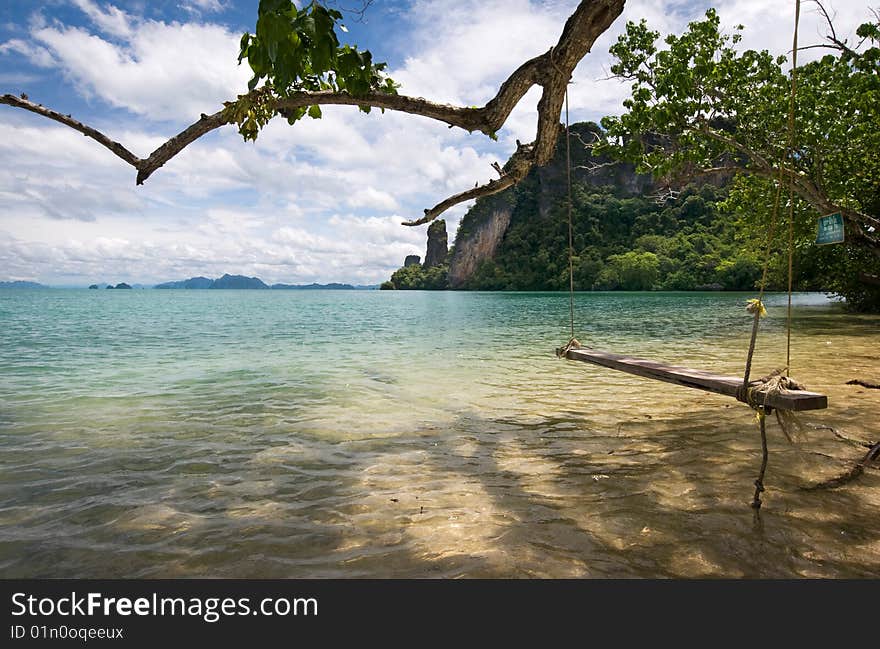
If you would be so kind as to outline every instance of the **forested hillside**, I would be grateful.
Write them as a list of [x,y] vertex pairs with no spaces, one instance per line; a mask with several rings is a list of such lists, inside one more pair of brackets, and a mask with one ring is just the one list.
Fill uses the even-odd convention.
[[[573,182],[574,284],[576,290],[752,290],[760,277],[765,244],[751,214],[731,210],[726,203],[729,191],[722,176],[700,185],[687,185],[661,199],[658,185],[645,176],[637,175],[630,165],[592,157],[584,142],[599,128],[594,124],[573,124]],[[564,179],[564,139],[560,139],[555,159],[546,168],[535,170],[518,186],[498,195],[479,200],[461,221],[451,256],[453,265],[464,257],[477,257],[465,274],[459,268],[452,287],[475,290],[568,290],[568,264],[567,185]],[[398,270],[384,288],[411,289],[448,289],[447,267],[426,270],[417,265]],[[815,250],[801,249],[796,258],[796,289],[819,290],[827,288],[819,278]],[[770,288],[784,288],[784,277],[780,263],[772,257]],[[498,230],[495,246],[480,246],[479,231]]]
[[[649,197],[623,197],[612,187],[592,187],[580,185],[573,190],[574,282],[576,290],[685,290],[716,289],[743,290],[752,288],[760,273],[760,263],[754,253],[742,251],[736,239],[735,219],[718,206],[726,196],[726,191],[712,185],[689,186],[674,200],[659,204]],[[484,260],[465,284],[465,288],[487,290],[562,290],[568,288],[568,234],[565,196],[558,197],[556,206],[546,218],[535,219],[528,181],[521,187],[508,230],[494,258]]]

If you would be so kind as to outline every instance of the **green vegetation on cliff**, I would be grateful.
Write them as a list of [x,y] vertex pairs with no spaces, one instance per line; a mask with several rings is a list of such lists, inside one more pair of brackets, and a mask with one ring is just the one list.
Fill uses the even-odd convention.
[[[736,239],[736,218],[724,212],[719,205],[726,199],[726,191],[713,185],[689,186],[674,200],[659,204],[650,198],[621,196],[615,188],[578,185],[573,191],[574,281],[576,290],[688,290],[711,289],[744,290],[753,288],[761,270],[757,255]],[[566,290],[568,286],[568,235],[564,196],[555,197],[553,206],[546,218],[536,218],[536,207],[531,199],[535,190],[524,183],[513,211],[510,224],[494,258],[483,260],[465,284],[465,288],[483,290]]]
[[[592,150],[581,143],[593,141],[600,128],[593,123],[572,125],[574,284],[576,290],[754,290],[760,277],[766,248],[766,229],[758,226],[768,222],[768,193],[729,176],[708,176],[703,184],[689,184],[662,200],[658,198],[658,185],[647,175],[637,173],[633,165],[590,155]],[[382,288],[392,289],[438,290],[450,287],[473,290],[568,290],[567,184],[565,170],[564,141],[561,137],[555,158],[548,166],[534,170],[515,188],[478,200],[460,223],[448,264],[426,270],[419,264],[399,269]],[[853,286],[844,286],[837,280],[848,275],[840,270],[849,264],[855,270],[865,261],[850,258],[845,246],[813,246],[808,217],[798,231],[794,260],[795,290],[825,290],[853,297]],[[783,237],[777,237],[771,256],[768,290],[785,290],[787,280],[787,258]]]
[[[769,264],[769,290],[786,288],[789,246],[793,253],[795,290],[823,290],[844,296],[850,309],[880,312],[880,156],[880,20],[876,11],[856,30],[859,40],[852,45],[836,39],[832,17],[819,5],[831,34],[822,45],[826,55],[793,68],[788,57],[739,48],[741,25],[731,35],[721,31],[719,14],[712,8],[681,35],[660,36],[643,21],[629,24],[612,49],[612,75],[633,84],[622,115],[604,117],[601,128],[593,124],[573,125],[571,172],[574,178],[574,285],[579,290],[633,290],[754,289],[764,264]],[[565,290],[569,285],[566,171],[564,136],[550,164],[533,170],[516,188],[480,200],[461,221],[447,275],[450,287],[491,290]],[[846,225],[846,242],[827,246],[816,246],[817,216],[838,213]],[[702,181],[680,189],[671,200],[657,203],[652,196],[686,179]],[[781,188],[782,200],[778,210],[772,207]]]
[[401,268],[394,272],[390,280],[385,282],[380,286],[380,290],[442,290],[448,288],[447,278],[448,268],[447,264],[426,268],[419,263]]

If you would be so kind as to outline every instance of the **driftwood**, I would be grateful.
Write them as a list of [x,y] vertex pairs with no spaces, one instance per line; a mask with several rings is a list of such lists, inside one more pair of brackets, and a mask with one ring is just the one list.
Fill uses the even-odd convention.
[[873,382],[860,379],[853,379],[849,381],[848,380],[847,385],[856,385],[872,389],[880,389],[880,383]]
[[842,475],[805,488],[808,490],[814,490],[834,488],[845,485],[861,476],[864,472],[864,469],[880,458],[880,441],[870,446],[868,453],[849,471]]

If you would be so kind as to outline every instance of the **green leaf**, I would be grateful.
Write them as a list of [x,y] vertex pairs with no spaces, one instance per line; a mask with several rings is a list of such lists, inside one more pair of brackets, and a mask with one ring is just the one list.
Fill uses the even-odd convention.
[[[240,44],[239,63],[246,58],[254,74],[247,87],[253,92],[264,79],[264,88],[270,89],[278,97],[284,98],[298,91],[345,90],[356,96],[376,92],[396,94],[398,85],[384,73],[386,63],[373,63],[371,52],[358,50],[356,46],[340,45],[336,32],[337,25],[344,32],[348,31],[339,23],[343,13],[312,1],[298,11],[290,0],[260,0],[255,35],[243,34]],[[261,128],[271,117],[271,111],[263,108],[259,116],[248,120],[237,119],[241,129],[247,121],[247,128],[241,133],[249,138],[254,137],[252,127]],[[317,105],[310,108],[284,112],[289,122],[293,123],[307,113],[313,117],[321,115]],[[369,113],[369,106],[361,105],[359,109]]]

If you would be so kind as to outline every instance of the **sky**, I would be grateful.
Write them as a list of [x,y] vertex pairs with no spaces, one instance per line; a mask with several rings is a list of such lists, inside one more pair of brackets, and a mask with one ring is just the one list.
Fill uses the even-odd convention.
[[[268,282],[377,284],[388,278],[408,254],[424,255],[427,227],[410,228],[399,225],[446,197],[493,178],[492,162],[506,162],[517,140],[534,140],[539,89],[532,89],[511,116],[497,142],[417,116],[375,111],[366,116],[353,107],[325,107],[323,120],[303,119],[291,128],[282,118],[271,121],[255,143],[245,143],[232,125],[224,127],[191,145],[138,188],[134,170],[99,144],[64,126],[15,108],[0,105],[0,280],[28,280],[61,287],[123,281],[144,284],[227,273],[257,276]],[[250,69],[236,63],[241,33],[254,30],[258,0],[4,0],[0,7],[0,93],[20,94],[90,124],[142,157],[205,113],[213,113],[246,89]],[[375,0],[360,20],[346,13],[344,41],[372,51],[407,94],[460,105],[483,105],[517,66],[554,45],[576,3],[570,0]],[[571,121],[594,120],[619,112],[629,86],[608,78],[609,49],[628,21],[644,18],[661,33],[678,33],[714,5],[725,26],[745,25],[742,47],[786,53],[791,45],[794,0],[628,0],[625,11],[577,67],[570,90]],[[870,17],[866,0],[828,0],[825,6],[835,11],[838,35],[853,38],[855,27]],[[820,43],[826,31],[812,4],[804,2],[800,33],[802,44]],[[445,214],[450,243],[468,203]],[[337,0],[343,8],[357,6],[361,0]],[[808,50],[801,59],[818,56],[822,50]]]

